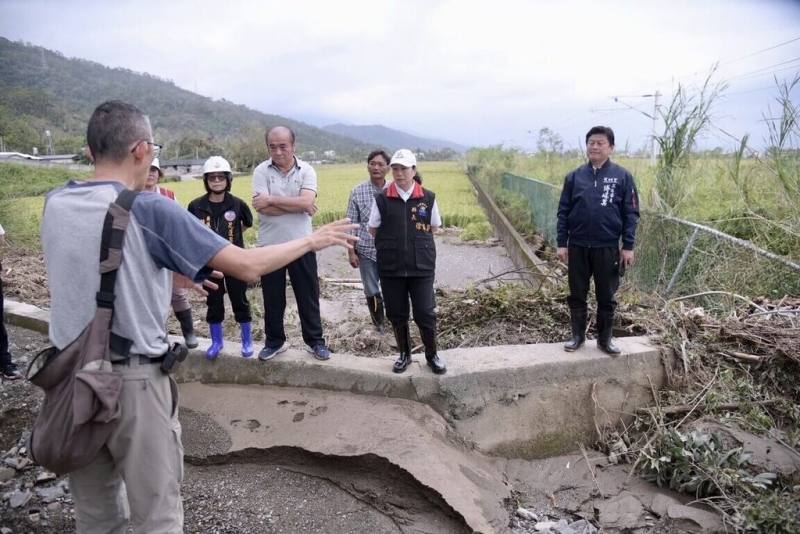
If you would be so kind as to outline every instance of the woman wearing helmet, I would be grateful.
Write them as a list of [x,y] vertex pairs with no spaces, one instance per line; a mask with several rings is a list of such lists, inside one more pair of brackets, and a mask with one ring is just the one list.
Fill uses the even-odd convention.
[[[173,287],[171,299],[171,304],[175,315],[180,325],[187,348],[193,348],[197,347],[199,343],[194,331],[191,307],[187,296],[188,290],[181,288]],[[159,182],[164,174],[159,164],[159,158],[154,158],[151,164],[144,188],[145,191],[158,193],[172,200],[177,201],[174,192],[168,189],[160,187]]]
[[[238,247],[244,248],[243,232],[253,224],[252,214],[246,203],[230,193],[232,182],[232,173],[228,161],[219,156],[212,156],[203,165],[203,181],[207,194],[192,200],[187,209],[211,229]],[[247,284],[227,274],[217,290],[209,290],[207,300],[208,309],[207,316],[212,343],[207,352],[207,358],[211,360],[215,359],[223,347],[224,294],[227,292],[234,314],[235,320],[241,326],[242,356],[249,357],[253,354],[250,307],[246,294]]]

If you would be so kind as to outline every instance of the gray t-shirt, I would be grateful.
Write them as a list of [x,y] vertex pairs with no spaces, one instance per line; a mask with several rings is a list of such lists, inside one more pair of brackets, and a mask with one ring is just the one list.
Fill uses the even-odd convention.
[[[256,167],[254,171],[253,182],[253,189],[254,195],[263,192],[276,196],[291,197],[298,197],[302,189],[307,189],[317,193],[317,175],[313,168],[302,160],[295,158],[295,165],[288,173],[284,173],[275,166],[270,158]],[[304,213],[290,213],[276,216],[259,213],[258,246],[279,244],[309,235],[313,232],[311,215]]]
[[[210,230],[177,203],[157,193],[141,193],[134,201],[123,247],[123,259],[117,275],[115,290],[115,307],[112,332],[133,341],[131,353],[155,356],[163,354],[168,347],[166,324],[171,295],[172,271],[178,272],[196,281],[204,280],[212,270],[206,265],[228,242]],[[93,317],[96,309],[95,295],[100,285],[99,263],[102,228],[108,207],[124,186],[116,182],[70,182],[65,186],[50,192],[45,203],[41,233],[51,301],[50,341],[61,350],[77,338]]]

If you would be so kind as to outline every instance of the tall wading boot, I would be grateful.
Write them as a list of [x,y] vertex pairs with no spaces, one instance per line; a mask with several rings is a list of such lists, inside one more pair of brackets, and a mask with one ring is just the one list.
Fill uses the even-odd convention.
[[571,309],[570,316],[572,338],[564,344],[564,350],[568,352],[572,352],[577,350],[585,343],[587,322],[587,311],[572,311]]
[[366,297],[367,304],[372,322],[378,332],[383,334],[384,330],[384,321],[385,317],[384,312],[384,308],[382,296],[380,294],[369,297]]
[[208,360],[213,360],[217,358],[223,347],[223,327],[222,323],[209,323],[209,329],[212,341],[212,343],[208,349],[206,356]]
[[245,323],[240,323],[241,331],[241,353],[243,357],[248,358],[253,355],[254,351],[252,340],[252,330],[250,321]]
[[446,365],[443,359],[440,358],[437,353],[437,345],[435,329],[420,328],[420,334],[425,350],[426,360],[428,365],[435,374],[442,374],[446,373]]
[[183,336],[185,341],[185,345],[189,348],[195,348],[200,344],[194,332],[192,313],[190,308],[179,312],[175,312],[175,316],[179,322]]
[[613,343],[612,339],[613,317],[613,313],[609,314],[608,313],[598,312],[597,317],[598,336],[597,343],[598,348],[609,355],[615,356],[621,354],[621,349]]
[[412,361],[411,356],[411,342],[408,323],[406,322],[401,324],[393,324],[394,333],[400,354],[398,358],[394,363],[393,368],[393,372],[397,373],[401,373],[405,371]]

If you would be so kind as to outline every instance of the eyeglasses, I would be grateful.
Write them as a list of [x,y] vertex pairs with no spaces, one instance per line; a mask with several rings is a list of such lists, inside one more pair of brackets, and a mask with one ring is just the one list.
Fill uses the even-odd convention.
[[131,154],[135,151],[139,144],[144,143],[153,146],[154,157],[158,157],[164,145],[153,142],[143,140],[136,143],[131,150]]
[[206,174],[206,179],[210,182],[217,182],[226,181],[227,179],[227,175],[225,174],[208,174],[207,176]]

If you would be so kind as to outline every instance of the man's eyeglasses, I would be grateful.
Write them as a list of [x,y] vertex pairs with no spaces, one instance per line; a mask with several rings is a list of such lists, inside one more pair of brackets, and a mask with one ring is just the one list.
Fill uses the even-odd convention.
[[227,179],[227,175],[225,174],[208,174],[207,173],[206,178],[209,182],[219,182],[226,181]]
[[153,142],[143,140],[136,143],[131,150],[131,154],[135,151],[138,145],[142,143],[145,143],[153,147],[154,157],[158,157],[164,145]]

